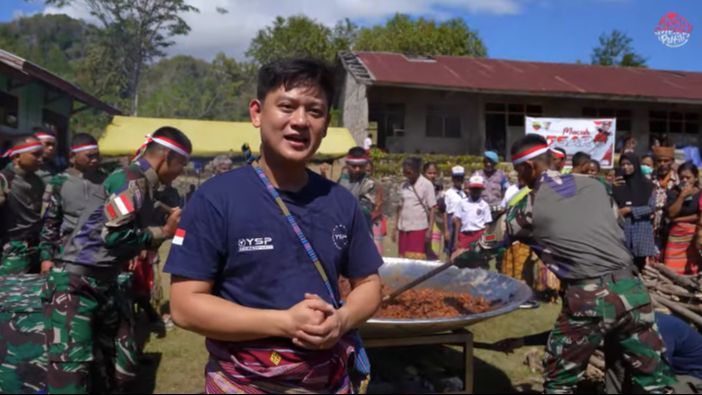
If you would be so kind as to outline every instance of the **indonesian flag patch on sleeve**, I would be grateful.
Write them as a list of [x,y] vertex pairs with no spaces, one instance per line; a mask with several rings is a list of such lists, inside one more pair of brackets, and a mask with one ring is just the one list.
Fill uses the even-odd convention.
[[183,229],[179,228],[176,232],[174,237],[172,241],[172,244],[179,245],[183,246],[184,239],[186,235],[186,231]]
[[131,200],[127,195],[123,193],[111,199],[107,204],[105,208],[107,213],[110,220],[125,216],[135,211],[134,206]]

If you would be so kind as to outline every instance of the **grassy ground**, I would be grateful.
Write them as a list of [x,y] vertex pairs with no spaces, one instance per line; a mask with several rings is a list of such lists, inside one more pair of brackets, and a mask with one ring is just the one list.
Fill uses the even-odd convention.
[[[168,332],[165,338],[158,339],[153,335],[144,352],[151,357],[153,363],[143,366],[139,388],[140,392],[151,393],[185,393],[202,392],[203,384],[203,371],[207,356],[204,346],[204,340],[201,336],[176,328]],[[524,363],[527,353],[536,352],[540,355],[543,347],[522,347],[509,354],[479,348],[475,349],[475,392],[480,393],[506,393],[518,391],[540,391],[541,387],[540,375],[531,371]],[[420,349],[414,348],[410,349],[394,348],[370,353],[375,368],[382,369],[384,376],[400,375],[411,365],[421,372],[434,371],[445,371],[452,375],[460,377],[461,357],[459,352],[447,348],[435,347],[425,347]],[[546,304],[535,310],[522,310],[467,327],[474,335],[476,343],[493,343],[507,338],[518,337],[539,333],[551,329],[559,311],[559,306],[555,304]],[[395,255],[396,249],[388,239],[386,251],[388,256]],[[164,258],[167,251],[167,245],[162,251]],[[163,280],[167,284],[167,274]],[[165,288],[165,298],[169,294]]]

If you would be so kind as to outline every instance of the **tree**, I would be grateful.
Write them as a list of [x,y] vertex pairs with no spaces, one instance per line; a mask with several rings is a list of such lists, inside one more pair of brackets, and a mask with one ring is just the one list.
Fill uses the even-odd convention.
[[88,37],[95,28],[83,22],[64,15],[43,15],[39,14],[30,17],[20,18],[0,25],[0,48],[13,53],[43,67],[64,78],[71,80],[75,77],[75,62],[84,56],[88,43]]
[[272,25],[260,30],[252,41],[246,55],[259,64],[264,64],[276,59],[292,57],[313,57],[333,63],[337,53],[342,50],[347,50],[351,47],[357,28],[348,19],[341,21],[332,29],[304,15],[299,15],[286,18],[279,16],[274,20]]
[[188,56],[178,56],[161,61],[147,68],[140,92],[139,114],[145,116],[221,120],[244,120],[248,114],[248,102],[254,96],[255,86],[253,65],[240,63],[220,53],[211,63]]
[[455,18],[439,23],[430,19],[421,18],[414,20],[408,15],[398,13],[384,24],[361,29],[355,42],[353,49],[363,51],[384,51],[397,52],[421,56],[445,55],[462,56],[475,56],[482,57],[487,56],[487,49],[476,32],[470,29],[462,19]]
[[633,40],[624,33],[615,29],[609,34],[603,33],[599,38],[599,47],[594,48],[591,58],[594,65],[632,67],[646,67],[646,59],[635,53],[632,47]]
[[180,15],[187,12],[198,12],[197,8],[187,4],[185,0],[45,0],[46,4],[62,7],[72,4],[79,4],[86,8],[102,27],[94,44],[103,48],[95,51],[109,51],[111,56],[102,60],[113,65],[120,77],[120,98],[128,100],[131,113],[135,113],[137,106],[138,89],[144,67],[154,60],[165,55],[164,50],[175,43],[172,39],[176,36],[189,34],[190,28]]

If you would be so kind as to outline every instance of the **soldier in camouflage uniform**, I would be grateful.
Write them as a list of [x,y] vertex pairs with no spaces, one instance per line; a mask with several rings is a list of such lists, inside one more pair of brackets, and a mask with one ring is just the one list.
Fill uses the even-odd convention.
[[[0,277],[0,393],[45,393],[47,386],[47,353],[45,335],[45,320],[41,297],[41,291],[47,280],[45,276],[26,274]],[[120,297],[116,299],[121,302],[120,308],[128,308],[130,301],[128,294],[131,284],[131,275],[123,272],[118,279]],[[100,364],[93,372],[92,382],[100,385],[96,390],[109,391],[103,384],[109,382],[106,364]],[[125,355],[117,358],[129,358]]]
[[563,283],[563,304],[562,311],[548,340],[545,362],[545,392],[550,393],[572,393],[583,376],[591,355],[609,335],[620,343],[626,363],[631,367],[633,384],[640,390],[651,393],[665,393],[674,380],[662,357],[664,345],[656,327],[650,297],[642,281],[637,277],[631,254],[625,247],[623,231],[618,224],[615,205],[600,182],[587,176],[565,175],[549,170],[550,155],[546,140],[537,135],[528,135],[512,146],[512,159],[520,179],[533,190],[507,213],[507,230],[510,237],[525,242],[534,248],[548,267]]
[[40,142],[33,137],[24,137],[16,140],[14,145],[5,155],[13,161],[0,171],[0,245],[2,245],[2,253],[0,257],[0,275],[27,273],[38,270],[36,249],[38,244],[38,236],[41,225],[42,196],[46,185],[36,173],[42,163],[42,152],[43,148]]
[[180,216],[180,209],[173,209],[162,226],[147,226],[154,217],[163,215],[154,197],[154,191],[162,184],[169,184],[184,170],[191,148],[190,141],[183,133],[174,128],[166,127],[158,130],[149,138],[142,153],[133,164],[110,175],[104,183],[107,196],[106,203],[86,208],[75,229],[64,244],[64,250],[58,257],[50,274],[44,296],[47,302],[48,388],[50,393],[86,393],[92,390],[89,386],[90,369],[95,347],[104,350],[105,359],[112,362],[114,383],[109,383],[120,387],[133,378],[135,361],[121,358],[134,353],[117,353],[116,349],[135,348],[131,336],[120,331],[120,309],[116,299],[117,285],[116,280],[123,264],[144,249],[157,249],[165,239],[174,235]]
[[72,141],[70,159],[72,166],[63,173],[53,177],[48,184],[44,196],[44,206],[43,225],[40,237],[40,259],[42,263],[42,272],[48,271],[53,265],[52,260],[59,254],[61,246],[68,236],[72,234],[83,212],[86,207],[94,207],[104,202],[105,195],[103,183],[107,175],[99,169],[100,157],[98,144],[95,138],[85,133],[81,133],[74,136]]
[[45,382],[47,361],[45,348],[44,319],[40,297],[41,286],[46,282],[44,276],[35,275],[17,275],[0,277],[0,393],[42,393],[45,389]]
[[364,149],[360,147],[355,147],[350,149],[345,161],[349,172],[349,177],[340,180],[339,184],[351,192],[354,197],[358,199],[364,216],[371,231],[373,222],[381,213],[382,195],[379,199],[378,193],[378,189],[374,180],[366,174],[366,167],[370,160]]
[[34,133],[34,137],[38,139],[42,144],[44,148],[43,153],[43,162],[40,168],[37,172],[37,174],[48,186],[48,184],[54,176],[60,173],[59,167],[55,163],[56,158],[57,140],[54,132],[46,128],[37,127],[33,129]]

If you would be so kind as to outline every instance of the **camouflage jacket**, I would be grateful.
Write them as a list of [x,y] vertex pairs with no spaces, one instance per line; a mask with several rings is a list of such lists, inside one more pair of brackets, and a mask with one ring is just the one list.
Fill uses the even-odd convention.
[[83,265],[104,267],[120,264],[132,258],[145,249],[157,249],[164,240],[163,226],[166,217],[155,198],[155,192],[159,186],[158,175],[145,159],[140,159],[127,167],[113,172],[104,182],[106,199],[93,207],[86,207],[73,233],[67,237],[63,251],[60,255],[59,261]]
[[40,230],[41,222],[42,197],[45,187],[44,182],[35,174],[29,174],[11,164],[0,172],[0,242],[5,243],[9,241],[27,241],[33,243],[37,241],[37,236]]
[[369,217],[371,213],[375,208],[376,196],[376,186],[375,181],[366,175],[358,181],[353,182],[348,178],[340,179],[339,184],[351,192],[354,197],[358,199],[364,214]]
[[86,207],[95,207],[103,203],[106,196],[103,184],[107,175],[101,172],[97,172],[93,175],[87,176],[71,167],[63,173],[53,177],[47,185],[44,196],[43,224],[40,236],[40,260],[50,260],[59,254],[60,247],[67,237],[73,233],[83,212]]

